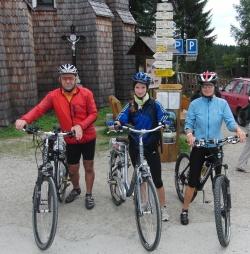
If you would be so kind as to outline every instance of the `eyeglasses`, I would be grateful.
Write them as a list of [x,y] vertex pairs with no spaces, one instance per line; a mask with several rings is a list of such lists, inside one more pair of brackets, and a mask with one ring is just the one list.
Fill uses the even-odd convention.
[[206,85],[202,85],[201,88],[206,88],[204,89],[209,88],[213,88],[215,86],[212,84],[204,84]]

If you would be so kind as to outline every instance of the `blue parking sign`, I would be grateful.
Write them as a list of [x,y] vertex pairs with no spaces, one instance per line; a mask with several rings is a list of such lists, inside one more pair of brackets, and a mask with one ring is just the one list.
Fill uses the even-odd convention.
[[196,39],[186,39],[186,54],[189,55],[197,55],[198,53],[198,40]]
[[179,55],[185,54],[184,53],[184,46],[183,39],[175,39],[175,46],[176,52],[174,52],[174,54]]

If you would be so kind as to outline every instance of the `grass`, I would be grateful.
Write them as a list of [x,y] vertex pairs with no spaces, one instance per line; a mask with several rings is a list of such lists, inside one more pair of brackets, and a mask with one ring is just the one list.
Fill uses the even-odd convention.
[[[115,136],[117,134],[112,134],[108,135],[107,133],[107,129],[105,125],[106,119],[106,114],[108,113],[112,113],[111,109],[108,107],[104,107],[99,110],[98,115],[97,122],[96,120],[95,124],[97,131],[97,145],[96,145],[98,150],[107,150],[108,148],[109,140],[111,136]],[[58,126],[58,123],[56,118],[53,112],[50,112],[45,115],[35,122],[34,124],[38,126],[42,129],[46,131],[50,130],[54,127]],[[10,126],[2,128],[0,128],[0,140],[7,139],[16,138],[21,137],[26,135],[27,134],[21,131],[17,131],[14,126],[15,125],[10,125]],[[190,150],[188,144],[184,141],[186,140],[184,135],[180,135],[179,144],[181,153],[182,152],[189,152]],[[21,141],[20,145],[23,143]]]

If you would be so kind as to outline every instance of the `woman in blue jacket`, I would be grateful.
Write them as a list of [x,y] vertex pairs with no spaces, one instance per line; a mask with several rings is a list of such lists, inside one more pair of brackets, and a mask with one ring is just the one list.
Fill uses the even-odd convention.
[[[117,118],[117,124],[123,125],[130,124],[134,126],[134,128],[139,130],[144,129],[152,129],[158,126],[159,122],[163,124],[169,123],[169,113],[167,113],[161,104],[157,101],[149,97],[148,90],[151,79],[147,74],[142,72],[138,72],[133,76],[134,86],[134,95],[132,99],[123,109]],[[161,175],[161,167],[160,156],[158,150],[159,145],[161,136],[159,132],[154,132],[144,135],[143,139],[144,147],[144,154],[150,168],[151,174],[155,185],[157,189],[159,199],[161,207],[162,215],[162,220],[166,221],[170,220],[167,211],[165,193]],[[129,133],[129,139],[130,143],[129,148],[130,157],[133,165],[135,166],[136,158],[138,151],[139,139],[137,134]]]
[[[184,127],[187,137],[188,145],[193,146],[195,139],[222,139],[221,129],[223,121],[224,121],[228,130],[236,133],[236,135],[240,137],[240,141],[243,142],[246,136],[244,132],[240,129],[235,120],[228,104],[226,100],[219,98],[215,96],[215,86],[217,79],[216,73],[207,71],[198,76],[199,85],[201,86],[201,97],[191,101],[187,114]],[[186,225],[189,223],[188,214],[188,208],[192,198],[195,189],[199,180],[200,175],[205,156],[211,153],[215,147],[203,148],[205,147],[193,147],[190,156],[190,170],[188,182],[188,185],[185,191],[183,207],[180,217],[181,224]]]

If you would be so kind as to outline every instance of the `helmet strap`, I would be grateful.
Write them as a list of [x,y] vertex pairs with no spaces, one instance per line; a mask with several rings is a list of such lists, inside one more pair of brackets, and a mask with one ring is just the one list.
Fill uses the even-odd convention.
[[149,98],[149,94],[147,93],[142,97],[141,98],[136,95],[134,95],[134,99],[137,104],[138,104],[139,108],[142,107]]

